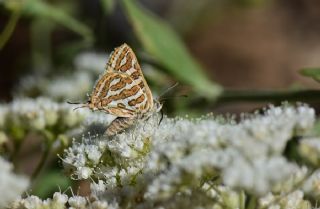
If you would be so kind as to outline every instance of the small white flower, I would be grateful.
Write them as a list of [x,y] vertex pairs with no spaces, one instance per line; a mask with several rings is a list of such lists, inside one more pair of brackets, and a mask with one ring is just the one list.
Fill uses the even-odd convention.
[[101,201],[96,201],[92,203],[92,208],[95,209],[109,209],[109,204],[107,202]]
[[86,204],[87,202],[85,198],[80,196],[73,196],[75,197],[70,197],[68,201],[69,205],[72,207],[79,209],[86,208]]
[[105,181],[99,180],[98,180],[97,184],[96,182],[92,182],[90,185],[90,188],[93,193],[95,193],[95,195],[97,195],[106,191],[106,187],[107,188],[104,182]]
[[94,161],[92,162],[96,164],[99,163],[99,161],[101,157],[102,153],[99,151],[99,147],[95,145],[88,145],[85,147],[85,151],[87,155],[89,160]]
[[53,196],[53,201],[57,202],[61,204],[64,204],[68,202],[68,196],[66,194],[62,194],[59,192],[55,192]]
[[78,167],[76,172],[75,175],[78,176],[79,179],[87,179],[91,176],[92,172],[92,169],[88,167]]
[[303,199],[304,195],[302,191],[298,190],[297,190],[285,195],[286,194],[282,194],[275,196],[270,193],[266,196],[260,199],[259,202],[261,207],[270,209],[277,208],[299,208],[312,209],[311,204],[310,202]]
[[23,205],[28,209],[37,208],[43,205],[43,203],[41,199],[39,197],[35,196],[31,195],[33,196],[30,196],[24,200],[22,201],[22,205]]

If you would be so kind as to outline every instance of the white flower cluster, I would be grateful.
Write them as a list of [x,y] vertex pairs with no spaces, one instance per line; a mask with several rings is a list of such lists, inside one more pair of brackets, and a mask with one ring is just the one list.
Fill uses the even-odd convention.
[[82,53],[81,53],[75,57],[74,62],[75,67],[77,70],[86,71],[91,71],[95,74],[100,74],[101,72],[105,67],[107,62],[108,56],[109,55],[104,53],[90,52],[84,52]]
[[317,200],[319,200],[320,198],[320,169],[317,169],[304,183],[302,188],[305,194],[309,195],[313,197]]
[[[265,111],[264,115],[259,115],[247,116],[238,123],[217,124],[213,119],[208,119],[197,121],[188,121],[184,120],[172,121],[163,124],[163,125],[153,138],[158,140],[152,140],[154,149],[150,152],[150,157],[147,161],[147,169],[154,172],[153,175],[158,175],[149,185],[147,191],[146,196],[150,198],[167,198],[176,192],[176,188],[188,184],[197,184],[197,179],[201,179],[205,175],[214,175],[220,172],[223,184],[232,188],[239,188],[256,195],[262,195],[275,190],[280,182],[284,182],[295,174],[301,172],[299,167],[294,163],[289,162],[283,155],[287,142],[295,136],[300,134],[304,134],[313,127],[315,116],[314,110],[305,106],[296,107],[283,107],[272,107]],[[163,132],[161,130],[175,130],[175,133],[169,131]],[[191,181],[185,182],[185,178],[192,179]],[[166,141],[159,140],[160,137]]]
[[[104,133],[92,126],[89,131],[98,135],[86,137],[80,142],[74,142],[73,146],[66,151],[63,161],[66,168],[76,179],[86,179],[90,177],[96,180],[91,184],[92,192],[96,195],[108,201],[117,201],[122,204],[135,205],[144,208],[151,208],[158,204],[169,208],[182,208],[183,205],[189,208],[212,208],[214,202],[219,205],[231,205],[235,208],[241,205],[242,192],[223,192],[222,185],[235,191],[243,191],[247,194],[262,197],[269,193],[292,192],[307,176],[308,168],[290,161],[285,157],[288,143],[296,137],[308,136],[313,128],[315,121],[315,113],[313,109],[305,105],[292,106],[288,105],[277,107],[271,107],[265,110],[263,114],[245,115],[238,124],[235,120],[219,120],[210,116],[199,119],[178,118],[174,119],[164,118],[159,126],[159,116],[155,115],[146,121],[138,121],[136,126],[111,138],[99,134]],[[220,202],[227,199],[229,203]]]
[[45,94],[53,98],[62,100],[64,99],[75,100],[81,98],[85,95],[90,91],[93,84],[93,76],[92,76],[87,72],[78,72],[70,75],[69,76],[57,77],[51,81],[51,82],[46,85],[44,90]]
[[[142,123],[134,128],[135,132],[142,134],[137,140],[135,135],[133,135],[126,133],[119,134],[113,139],[102,136],[112,118],[107,115],[101,114],[89,117],[84,123],[88,125],[89,134],[83,137],[80,142],[74,141],[71,147],[65,150],[65,155],[63,161],[65,167],[68,172],[72,171],[71,176],[76,179],[86,179],[93,175],[104,180],[113,187],[125,184],[130,184],[133,179],[140,171],[143,167],[146,154],[148,154],[149,150],[150,140],[147,136],[153,130],[156,125],[151,123],[152,119],[154,123],[156,118],[150,119],[149,123],[143,125]],[[91,135],[90,133],[94,133],[96,135]],[[122,165],[118,167],[115,165]],[[146,135],[143,137],[144,132]]]
[[8,204],[9,204],[18,198],[19,198],[22,193],[26,190],[29,185],[29,181],[26,177],[19,175],[14,174],[12,171],[13,168],[11,164],[7,162],[2,158],[0,156],[0,189],[1,193],[0,204],[0,208],[4,208],[8,206]]
[[264,197],[259,200],[259,204],[261,208],[276,209],[289,209],[293,208],[302,209],[310,209],[312,208],[310,202],[303,200],[304,194],[301,190],[297,190],[293,192],[288,194],[283,195],[283,194],[275,196],[270,193]]
[[300,154],[308,160],[308,161],[316,166],[320,166],[320,138],[309,138],[311,137],[301,140],[300,144],[299,149]]
[[[8,136],[14,139],[23,139],[28,133],[33,131],[45,134],[47,137],[52,136],[55,134],[64,134],[78,128],[84,119],[88,112],[84,110],[75,111],[71,110],[73,106],[69,104],[63,104],[54,102],[47,98],[39,98],[35,99],[25,98],[19,98],[21,99],[16,99],[12,102],[8,104],[0,104],[0,136],[2,143]],[[50,140],[56,140],[54,138]]]
[[104,71],[108,56],[107,54],[101,54],[94,52],[87,52],[79,54],[75,59],[74,64],[75,70],[68,75],[59,76],[59,75],[49,79],[42,77],[38,77],[32,76],[24,78],[21,82],[18,90],[18,94],[23,95],[27,95],[32,96],[40,94],[41,95],[45,95],[48,97],[60,100],[73,100],[86,99],[82,97],[90,92],[93,85],[96,77]]
[[42,200],[36,196],[30,196],[24,199],[19,199],[12,203],[10,209],[64,209],[68,208],[69,209],[117,209],[119,208],[117,204],[109,204],[109,203],[105,201],[93,200],[91,201],[87,198],[81,196],[77,196],[69,197],[65,194],[59,192],[55,192],[57,193],[54,193],[53,198],[51,199]]

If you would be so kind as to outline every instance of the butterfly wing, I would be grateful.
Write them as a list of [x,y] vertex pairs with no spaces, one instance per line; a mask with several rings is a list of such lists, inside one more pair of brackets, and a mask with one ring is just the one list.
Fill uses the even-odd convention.
[[115,48],[111,55],[107,64],[106,71],[105,75],[113,78],[110,82],[106,82],[107,86],[103,95],[103,99],[108,102],[108,107],[111,112],[117,112],[113,115],[124,117],[126,117],[122,115],[118,115],[119,108],[129,110],[136,114],[143,114],[151,110],[153,106],[153,99],[152,94],[144,77],[141,69],[137,59],[132,49],[126,44],[123,44],[119,47]]
[[[153,97],[150,89],[143,75],[141,68],[135,55],[133,51],[127,44],[124,44],[119,47],[115,48],[114,52],[111,55],[108,62],[107,67],[106,73],[117,73],[125,75],[127,80],[125,88],[127,89],[133,89],[129,95],[134,92],[134,97],[129,97],[124,100],[128,105],[132,109],[141,114],[145,113],[149,111],[153,108]],[[132,83],[129,83],[129,79],[131,79]],[[111,92],[114,90],[111,90],[110,95],[114,95]],[[123,82],[122,85],[118,84],[119,86],[123,86]]]
[[112,72],[111,74],[107,72],[99,78],[95,85],[94,89],[91,95],[91,98],[98,98],[99,104],[101,101],[101,108],[97,108],[111,114],[120,117],[134,117],[136,110],[127,104],[129,99],[132,98],[133,94],[139,93],[141,94],[143,90],[134,88],[132,91],[131,88],[133,82],[131,78],[124,74],[116,73]]
[[143,75],[135,54],[127,44],[124,44],[119,47],[117,47],[111,55],[108,62],[106,72],[98,80],[95,85],[91,98],[93,101],[93,97],[101,103],[99,109],[119,117],[134,117],[149,112],[153,107],[153,98],[150,90]]

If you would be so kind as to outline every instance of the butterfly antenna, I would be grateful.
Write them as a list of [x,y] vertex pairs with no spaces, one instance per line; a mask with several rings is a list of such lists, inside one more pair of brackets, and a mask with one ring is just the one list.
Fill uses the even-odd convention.
[[80,108],[84,108],[89,106],[87,105],[91,102],[89,101],[86,102],[88,103],[74,102],[67,101],[68,104],[74,104],[79,105],[77,104],[82,104],[82,106],[77,107],[73,109],[73,111],[79,109]]
[[174,88],[180,84],[177,82],[175,84],[168,88],[158,96],[159,99],[164,95],[170,91]]
[[73,195],[72,187],[70,186],[66,188],[63,192],[64,195],[68,190],[70,190]]
[[73,111],[77,110],[78,109],[88,107],[88,105],[86,104],[81,106],[80,106],[73,109]]
[[67,101],[68,104],[82,104],[79,102],[75,102]]
[[181,97],[185,98],[189,96],[187,95],[178,95],[176,96],[166,97],[160,98],[160,100],[161,102],[169,99],[177,98]]

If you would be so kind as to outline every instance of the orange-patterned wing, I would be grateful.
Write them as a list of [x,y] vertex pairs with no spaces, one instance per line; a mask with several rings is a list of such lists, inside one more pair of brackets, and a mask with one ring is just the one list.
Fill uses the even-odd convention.
[[149,112],[153,107],[153,98],[150,90],[144,78],[136,57],[131,48],[128,45],[124,44],[115,49],[111,55],[107,65],[107,69],[104,75],[98,79],[91,96],[99,99],[104,110],[109,113],[119,117],[132,117]]

